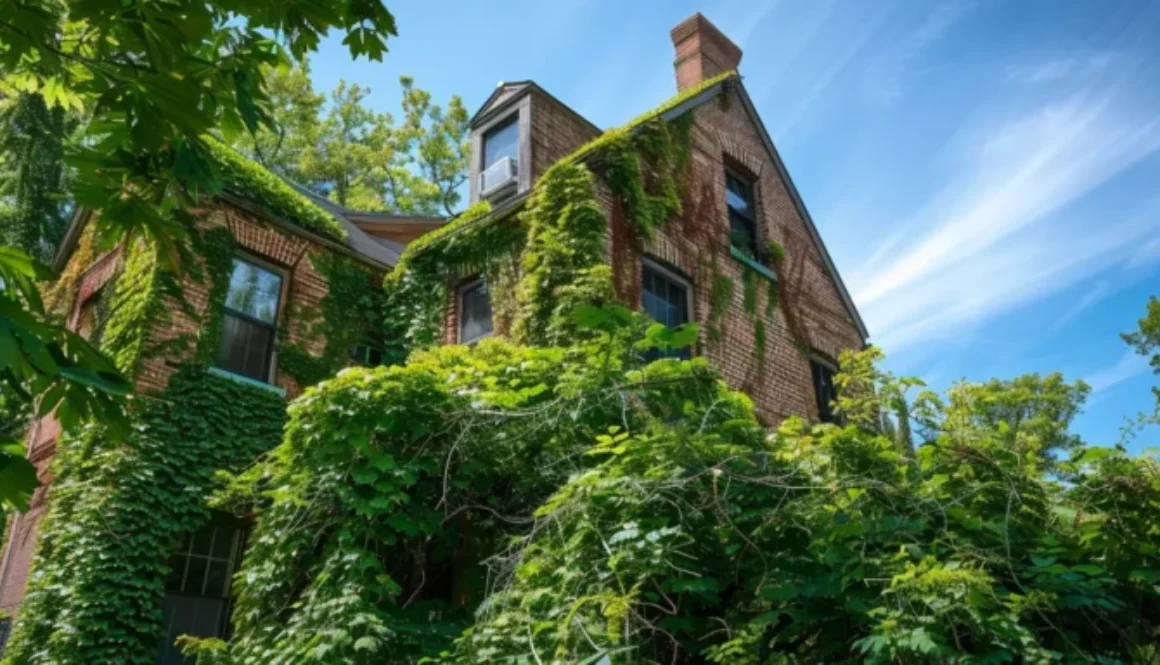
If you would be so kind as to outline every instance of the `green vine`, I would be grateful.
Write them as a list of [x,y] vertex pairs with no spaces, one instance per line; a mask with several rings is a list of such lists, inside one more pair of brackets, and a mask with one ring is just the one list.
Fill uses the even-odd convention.
[[241,155],[220,141],[204,134],[202,138],[217,169],[219,169],[228,189],[259,204],[278,217],[312,231],[337,240],[344,240],[347,234],[337,219],[290,185],[284,180],[258,164]]
[[[300,309],[294,312],[292,318],[303,341],[291,342],[284,339],[278,343],[279,369],[293,377],[303,386],[313,385],[333,375],[349,362],[351,350],[360,342],[383,339],[382,327],[387,309],[386,297],[369,270],[346,257],[327,253],[310,257],[316,271],[324,277],[327,284],[327,292],[316,311]],[[320,340],[325,340],[321,354],[311,352],[310,347]]]
[[34,567],[16,631],[6,651],[8,662],[27,664],[152,664],[164,632],[159,601],[164,593],[168,558],[178,537],[198,529],[210,515],[205,502],[219,470],[240,470],[278,443],[286,404],[274,393],[189,367],[174,374],[164,394],[137,400],[130,439],[112,446],[101,428],[93,427],[77,438],[60,442],[49,513],[42,527]]
[[216,226],[200,235],[200,245],[198,252],[202,258],[199,274],[193,276],[203,283],[208,280],[206,311],[201,316],[201,325],[194,358],[205,365],[213,361],[221,339],[223,323],[223,306],[228,293],[233,261],[236,249],[236,243],[228,228]]
[[724,338],[724,330],[725,320],[735,289],[735,284],[730,277],[720,272],[715,260],[711,264],[710,305],[709,311],[706,321],[706,332],[710,343],[719,344]]
[[148,348],[149,334],[154,325],[165,315],[162,297],[161,265],[154,249],[143,242],[138,242],[126,248],[122,272],[114,284],[110,306],[110,315],[104,329],[102,348],[126,376],[134,377],[139,363]]

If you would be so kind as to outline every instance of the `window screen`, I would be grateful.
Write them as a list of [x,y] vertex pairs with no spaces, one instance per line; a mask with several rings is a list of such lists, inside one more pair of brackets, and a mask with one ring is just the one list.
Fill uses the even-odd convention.
[[492,310],[486,285],[481,281],[477,281],[464,287],[460,292],[459,323],[459,342],[466,344],[470,344],[491,334],[493,330]]
[[277,314],[283,279],[278,273],[237,257],[234,261],[224,309],[222,338],[215,364],[220,368],[239,375],[261,381],[269,381],[270,362],[274,347]]

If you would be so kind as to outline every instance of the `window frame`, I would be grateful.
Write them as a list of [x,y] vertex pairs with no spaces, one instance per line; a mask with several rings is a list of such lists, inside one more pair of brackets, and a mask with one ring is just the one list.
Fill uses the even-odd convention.
[[499,118],[488,126],[480,135],[480,156],[479,173],[484,173],[491,165],[487,163],[488,151],[487,149],[489,138],[510,127],[515,127],[516,134],[515,139],[515,153],[514,157],[518,171],[521,161],[520,113],[518,109],[508,115]]
[[[221,337],[218,342],[220,352],[225,333],[225,316],[232,316],[250,324],[269,329],[271,336],[271,344],[266,360],[262,379],[256,379],[218,365],[216,356],[212,367],[229,374],[273,385],[276,374],[277,358],[276,342],[278,338],[280,317],[284,309],[287,292],[289,273],[285,268],[261,257],[245,252],[236,252],[231,259],[246,263],[279,276],[279,291],[272,324],[233,309],[228,306],[224,300],[221,306],[222,324]],[[233,263],[231,262],[230,270],[232,275]],[[229,292],[227,287],[226,296],[227,302]]]
[[[645,296],[644,279],[646,271],[652,271],[663,279],[675,284],[684,290],[686,303],[686,321],[677,325],[684,325],[696,322],[694,306],[695,302],[694,287],[692,280],[685,276],[679,269],[675,268],[656,258],[646,255],[641,258],[641,274],[640,307],[642,312],[651,317],[645,309]],[[665,357],[691,357],[695,347],[691,346],[670,354],[665,354]]]
[[[834,382],[834,378],[838,371],[837,365],[825,357],[815,353],[811,353],[808,358],[811,377],[810,383],[815,396],[815,404],[818,410],[819,421],[825,423],[840,424],[840,416],[834,412],[833,406],[829,402],[836,402],[838,395],[837,388]],[[815,375],[815,366],[828,371],[831,397],[828,403],[823,405],[821,396],[818,390],[818,380]]]
[[[464,281],[457,289],[456,294],[456,339],[459,344],[471,346],[486,338],[493,336],[495,332],[494,321],[494,311],[491,306],[490,294],[487,290],[487,284],[481,276]],[[464,300],[466,293],[478,287],[482,287],[487,295],[488,306],[490,311],[491,330],[484,334],[469,340],[464,339],[464,333],[465,311]]]
[[[759,246],[758,242],[760,231],[758,220],[758,207],[756,195],[756,189],[757,178],[726,162],[724,169],[726,220],[728,226],[730,246],[735,247],[740,251],[749,251],[755,259],[759,258]],[[744,185],[749,211],[744,213],[729,204],[729,181],[731,177]],[[750,225],[751,229],[750,238],[752,245],[747,247],[739,247],[735,242],[732,219],[735,213]]]

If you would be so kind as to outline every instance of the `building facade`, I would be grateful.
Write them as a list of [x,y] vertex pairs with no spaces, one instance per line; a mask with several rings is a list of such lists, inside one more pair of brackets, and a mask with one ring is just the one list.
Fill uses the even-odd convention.
[[[210,377],[287,401],[347,364],[379,364],[395,340],[385,339],[379,309],[390,305],[374,299],[383,278],[403,262],[408,246],[447,224],[449,220],[349,211],[226,154],[234,178],[194,216],[196,259],[174,272],[142,246],[129,245],[98,255],[89,228],[93,212],[78,213],[56,263],[62,276],[51,300],[73,328],[115,357],[145,400],[172,395],[174,377],[194,366]],[[688,133],[687,167],[680,176],[680,213],[642,240],[627,231],[626,204],[610,184],[596,180],[597,201],[607,222],[604,245],[618,301],[669,326],[698,323],[703,334],[691,352],[709,358],[731,386],[750,394],[762,420],[770,426],[791,415],[829,420],[836,358],[843,350],[862,348],[868,335],[816,228],[747,93],[739,72],[742,51],[699,13],[672,29],[678,96],[655,113],[654,121],[682,124]],[[500,84],[471,120],[470,201],[490,203],[489,218],[516,224],[540,177],[605,133],[530,80]],[[244,543],[245,522],[200,508],[170,540],[164,593],[155,599],[164,632],[156,648],[158,663],[182,662],[170,644],[176,635],[225,635],[229,605],[229,583]],[[28,512],[11,520],[0,565],[0,608],[19,617],[26,590],[37,578],[36,564],[64,546],[38,547],[42,524],[56,497],[53,474],[62,433],[50,416],[33,424],[28,449],[43,481]],[[447,282],[441,342],[471,344],[486,336],[507,334],[510,322],[501,321],[482,275],[461,271]],[[135,308],[136,318],[128,320],[120,313]]]

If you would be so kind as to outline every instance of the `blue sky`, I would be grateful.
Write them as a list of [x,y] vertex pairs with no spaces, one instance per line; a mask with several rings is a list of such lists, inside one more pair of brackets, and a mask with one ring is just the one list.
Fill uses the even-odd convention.
[[877,343],[888,352],[890,369],[923,377],[940,389],[960,377],[974,380],[1056,370],[1091,383],[1094,391],[1076,429],[1093,443],[1115,443],[1124,417],[1151,406],[1155,378],[1117,336],[1135,325],[1149,295],[1160,289],[1160,3],[1035,1],[1005,2],[711,0],[478,2],[389,2],[400,31],[383,63],[351,62],[337,39],[329,39],[312,62],[316,87],[329,90],[340,78],[372,87],[371,105],[391,112],[398,108],[397,75],[410,74],[439,101],[459,93],[473,112],[500,80],[533,79],[601,127],[617,125],[675,93],[669,28],[699,10],[745,50],[740,72]]

